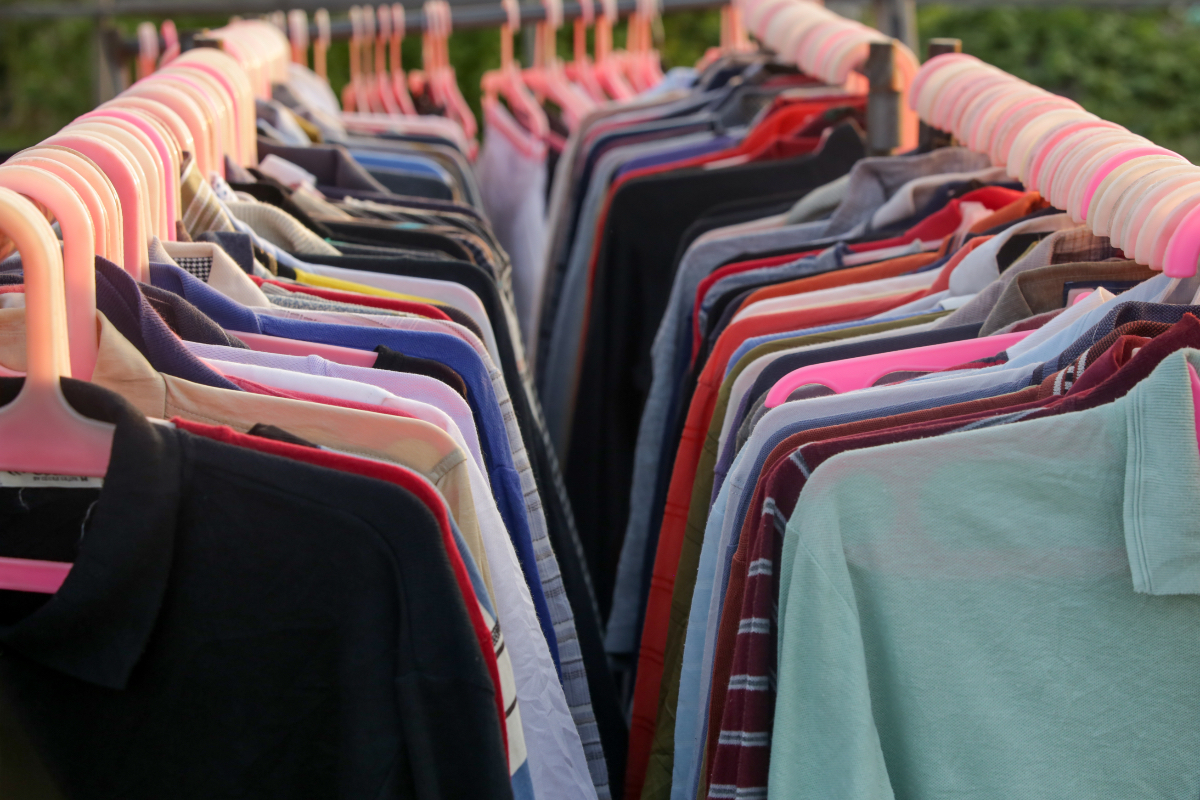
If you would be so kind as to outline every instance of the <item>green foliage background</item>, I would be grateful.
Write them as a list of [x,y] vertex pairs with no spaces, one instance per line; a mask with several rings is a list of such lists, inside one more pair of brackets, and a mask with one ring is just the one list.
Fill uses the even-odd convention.
[[[929,5],[919,9],[919,29],[923,40],[941,35],[962,38],[964,50],[1036,84],[1071,97],[1099,116],[1119,123],[1200,162],[1200,14],[1179,7],[1133,11],[1072,8],[1012,8],[971,9],[947,5]],[[93,105],[92,30],[87,20],[5,22],[0,25],[0,150],[18,149],[44,138]],[[718,39],[719,25],[716,11],[671,14],[663,20],[662,55],[667,66],[691,64]],[[479,77],[499,61],[499,36],[496,30],[459,31],[451,38],[451,56],[468,102],[477,105]],[[348,77],[346,43],[333,45],[329,58],[331,81],[338,90]],[[420,66],[420,37],[410,36],[405,40],[404,61],[409,69]],[[222,24],[219,18],[176,17],[180,30]],[[564,56],[570,54],[570,29],[560,31],[559,50]],[[124,34],[131,37],[138,19],[117,22]],[[624,31],[618,28],[616,42],[623,43]]]

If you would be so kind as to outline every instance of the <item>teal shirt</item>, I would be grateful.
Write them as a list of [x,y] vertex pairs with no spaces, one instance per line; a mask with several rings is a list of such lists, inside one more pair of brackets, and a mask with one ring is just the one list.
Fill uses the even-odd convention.
[[1176,798],[1195,800],[1200,794],[1200,466],[1187,363],[1200,367],[1200,350],[1175,352],[1121,400],[1095,409],[839,454],[821,465],[809,479],[786,530],[782,556],[778,692],[769,779],[770,798],[942,800]]

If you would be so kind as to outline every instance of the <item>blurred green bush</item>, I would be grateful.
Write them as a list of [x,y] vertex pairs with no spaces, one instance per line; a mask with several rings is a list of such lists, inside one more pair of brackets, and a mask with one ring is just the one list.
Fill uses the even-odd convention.
[[[1071,8],[1014,8],[970,9],[948,5],[921,6],[918,25],[923,40],[941,35],[962,38],[964,50],[1047,89],[1072,97],[1091,111],[1200,162],[1200,28],[1185,9],[1130,11]],[[93,106],[92,26],[85,20],[7,22],[0,26],[0,151],[28,146],[47,136]],[[663,20],[662,56],[667,65],[689,65],[718,40],[719,22],[716,10],[671,14]],[[499,62],[499,33],[493,29],[456,32],[451,40],[451,56],[467,101],[477,108],[480,76]],[[348,77],[347,44],[337,41],[329,52],[330,80],[338,90]],[[420,64],[420,37],[410,36],[405,39],[404,62],[409,69]],[[180,30],[221,24],[220,18],[176,17]],[[571,53],[570,27],[560,31],[559,50],[564,57]],[[124,35],[132,37],[138,19],[117,22]],[[623,27],[615,35],[618,45],[624,41]]]
[[945,36],[961,38],[964,51],[1039,86],[1074,99],[1090,112],[1119,124],[1195,161],[1200,161],[1200,29],[1186,10],[1172,8],[1122,11],[1075,8],[1013,8],[969,9],[939,4],[920,8],[919,29],[922,39]]

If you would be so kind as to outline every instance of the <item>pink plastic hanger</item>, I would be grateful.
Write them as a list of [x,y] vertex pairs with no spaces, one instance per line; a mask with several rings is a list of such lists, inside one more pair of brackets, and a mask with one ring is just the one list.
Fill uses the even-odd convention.
[[230,155],[242,166],[252,166],[257,164],[257,142],[256,109],[254,91],[245,71],[233,57],[220,50],[212,48],[196,48],[181,56],[176,62],[178,66],[185,66],[209,75],[224,92],[229,104],[230,118],[234,124],[233,139],[236,145],[235,152]]
[[168,233],[174,234],[175,222],[182,217],[182,206],[180,178],[184,151],[172,134],[169,128],[153,115],[141,109],[126,107],[119,104],[109,104],[89,113],[110,115],[130,120],[141,127],[151,138],[163,159],[166,182],[165,188],[168,216]]
[[318,30],[318,36],[313,45],[313,70],[320,77],[327,80],[327,53],[331,38],[331,31],[329,13],[323,8],[317,10],[314,15],[314,21]]
[[99,108],[118,108],[132,110],[149,115],[167,129],[178,146],[180,153],[186,152],[195,156],[196,147],[191,131],[181,117],[173,110],[160,102],[149,98],[124,93],[104,104]]
[[1122,136],[1114,136],[1109,140],[1110,144],[1089,152],[1088,156],[1067,159],[1056,177],[1056,187],[1065,204],[1061,207],[1077,221],[1082,222],[1084,218],[1083,201],[1093,175],[1111,158],[1132,150],[1150,144],[1143,139],[1130,134]]
[[102,141],[94,135],[80,131],[56,134],[45,141],[43,145],[59,144],[77,151],[92,160],[112,182],[117,192],[122,210],[124,267],[137,280],[142,280],[147,273],[149,263],[148,250],[149,237],[146,226],[147,221],[142,210],[141,186],[134,165],[114,147]]
[[1113,237],[1114,227],[1126,221],[1114,216],[1117,206],[1140,180],[1147,177],[1153,179],[1154,175],[1171,167],[1187,167],[1188,163],[1172,157],[1150,155],[1131,159],[1113,169],[1100,184],[1092,198],[1085,212],[1085,220],[1095,235]]
[[483,92],[482,107],[490,125],[496,125],[516,147],[524,147],[529,136],[508,130],[504,115],[497,113],[495,105],[500,97],[504,98],[512,112],[512,116],[535,138],[544,141],[549,133],[549,125],[545,113],[523,82],[521,72],[514,59],[512,37],[520,22],[519,11],[516,0],[502,0],[502,6],[506,12],[505,23],[500,26],[500,55],[501,63],[499,69],[486,72],[480,81]]
[[288,12],[287,20],[292,62],[308,67],[308,53],[309,39],[307,15],[303,9],[293,9]]
[[1082,121],[1096,118],[1086,111],[1067,108],[1050,111],[1029,122],[1014,137],[1006,157],[1006,165],[1009,172],[1025,182],[1026,188],[1033,188],[1028,182],[1031,161],[1053,132]]
[[63,129],[63,133],[82,133],[93,136],[114,147],[127,158],[137,174],[139,185],[138,199],[142,205],[142,212],[146,227],[146,236],[161,236],[166,227],[161,215],[165,204],[161,206],[162,185],[160,173],[161,165],[157,165],[149,152],[127,132],[105,122],[97,121],[75,122]]
[[400,116],[404,113],[392,90],[392,82],[387,60],[387,53],[388,45],[392,37],[392,14],[389,5],[383,4],[378,7],[377,11],[378,23],[377,28],[378,32],[375,47],[375,68],[373,78],[376,84],[376,91],[386,112],[392,116]]
[[1172,234],[1186,217],[1200,204],[1200,185],[1188,183],[1166,195],[1152,207],[1142,228],[1136,232],[1136,241],[1134,246],[1134,259],[1155,269],[1163,269],[1166,253]]
[[987,152],[991,154],[993,164],[1000,166],[1007,164],[1009,152],[1016,136],[1024,126],[1039,117],[1057,110],[1083,111],[1081,107],[1072,100],[1051,95],[1023,104],[1018,108],[1013,109],[1011,113],[997,125],[990,139]]
[[392,3],[391,8],[392,16],[389,59],[390,69],[390,83],[392,93],[400,107],[401,113],[412,117],[418,113],[408,91],[407,82],[402,61],[402,46],[407,24],[405,11],[402,3]]
[[179,217],[180,194],[179,173],[180,164],[174,148],[167,141],[167,134],[143,116],[137,112],[114,107],[95,110],[84,115],[78,119],[92,119],[114,121],[132,126],[145,136],[148,144],[152,147],[161,166],[163,212],[165,221],[165,241],[175,241],[176,221]]
[[1125,249],[1128,245],[1132,253],[1136,230],[1142,227],[1152,206],[1174,189],[1200,180],[1200,169],[1190,164],[1176,164],[1144,175],[1131,185],[1114,209],[1110,237],[1114,245]]
[[581,0],[580,4],[581,16],[573,21],[573,59],[566,67],[568,77],[584,91],[594,103],[601,104],[607,102],[608,98],[596,77],[593,65],[588,55],[587,38],[587,31],[594,24],[595,16],[593,0]]
[[1188,278],[1196,274],[1197,263],[1200,258],[1200,204],[1185,215],[1171,233],[1164,253],[1163,273],[1173,278]]
[[162,22],[160,28],[161,36],[164,44],[163,51],[159,63],[159,67],[170,63],[181,54],[181,47],[176,26],[172,20],[167,19]]
[[362,88],[370,113],[385,114],[390,113],[390,109],[386,106],[380,93],[379,77],[377,73],[379,62],[375,55],[377,51],[376,44],[376,12],[372,5],[367,4],[360,7],[360,17],[362,25],[362,39],[360,45]]
[[157,67],[159,55],[159,37],[158,32],[153,23],[147,21],[139,24],[137,28],[138,53],[137,60],[137,76],[139,80],[154,72]]
[[227,151],[226,132],[226,123],[216,101],[192,73],[183,74],[171,67],[159,71],[145,81],[130,87],[135,89],[142,83],[157,84],[169,92],[186,95],[194,102],[207,123],[207,140],[211,161],[209,171],[204,173],[205,179],[212,171],[224,178],[224,155]]
[[361,55],[363,35],[362,28],[362,15],[361,8],[357,5],[349,7],[348,14],[351,25],[351,34],[348,45],[350,78],[343,88],[341,97],[344,112],[370,113],[363,88],[363,79],[361,73]]
[[1156,155],[1165,156],[1186,162],[1183,156],[1161,147],[1153,146],[1132,148],[1110,157],[1091,174],[1083,194],[1079,211],[1081,217],[1086,220],[1092,199],[1095,194],[1109,174],[1117,167],[1139,157]]
[[1085,126],[1054,143],[1049,147],[1042,163],[1037,181],[1037,190],[1053,204],[1059,179],[1060,172],[1068,172],[1067,163],[1081,154],[1085,148],[1094,151],[1111,143],[1107,136],[1113,134],[1125,134],[1118,126],[1108,128],[1101,126]]
[[183,66],[178,58],[173,65],[159,70],[152,78],[156,80],[180,80],[187,86],[195,90],[207,106],[214,124],[215,142],[215,152],[217,156],[217,166],[214,171],[224,178],[225,156],[229,156],[236,162],[240,162],[239,136],[236,128],[233,102],[225,92],[225,88],[211,75],[203,71]]
[[584,115],[595,106],[570,84],[557,54],[557,31],[561,23],[562,11],[561,3],[556,0],[542,0],[547,18],[535,26],[535,53],[533,65],[522,72],[522,79],[536,97],[549,99],[563,111],[563,120],[569,130],[576,130]]
[[95,253],[94,229],[86,205],[72,187],[60,178],[30,165],[0,165],[0,186],[15,191],[40,203],[48,209],[59,223],[62,234],[62,253],[65,287],[65,298],[71,375],[82,380],[90,380],[99,350],[96,326]]
[[[115,112],[93,111],[79,118],[68,127],[80,127],[86,129],[93,122],[116,128],[128,136],[119,139],[137,158],[150,185],[150,202],[155,222],[155,233],[162,241],[174,240],[175,228],[175,209],[172,196],[176,193],[175,179],[172,173],[174,166],[165,142],[155,142],[142,128]],[[147,126],[156,137],[158,133]],[[133,147],[134,143],[139,147],[136,151]]]
[[254,351],[306,357],[312,355],[316,355],[331,361],[351,366],[372,367],[378,355],[373,352],[319,343],[307,342],[259,334],[237,332],[232,332]]
[[1086,131],[1100,128],[1115,129],[1120,128],[1114,123],[1097,119],[1080,119],[1055,129],[1048,134],[1031,149],[1026,185],[1039,191],[1044,184],[1044,170],[1050,155],[1058,145],[1069,137],[1086,135]]
[[[120,247],[120,231],[110,224],[109,212],[99,192],[81,175],[64,162],[41,155],[36,150],[18,154],[7,161],[3,166],[13,166],[22,165],[35,167],[54,175],[65,181],[74,189],[85,205],[93,225],[94,239],[94,252],[119,264],[121,260],[118,254],[114,259],[112,247]],[[113,192],[113,206],[117,201]],[[75,154],[78,159],[84,158]]]
[[767,408],[773,408],[787,401],[792,392],[803,386],[813,384],[823,385],[838,394],[869,387],[889,373],[915,371],[925,372],[936,371],[1000,353],[1027,336],[1030,332],[1020,332],[852,358],[830,363],[809,365],[793,371],[777,381],[768,393],[765,404]]
[[597,81],[609,97],[617,101],[627,100],[635,96],[636,92],[626,79],[613,52],[612,29],[617,22],[618,14],[616,0],[601,0],[603,12],[595,23],[594,43],[595,55],[595,75]]
[[476,148],[474,143],[478,130],[478,124],[473,114],[459,90],[453,68],[450,64],[448,52],[448,40],[452,32],[452,15],[450,6],[446,0],[427,0],[425,7],[427,19],[432,11],[435,24],[431,37],[437,68],[430,77],[435,100],[446,108],[446,116],[459,123],[471,145],[472,152],[467,155],[473,159]]
[[[72,375],[68,354],[64,288],[62,281],[62,263],[58,242],[49,224],[31,203],[10,189],[0,189],[0,228],[13,241],[22,257],[26,300],[26,376],[20,392],[14,400],[0,409],[0,470],[97,477],[105,476],[112,447],[114,426],[86,418],[70,407],[62,393],[59,377]],[[53,593],[61,587],[71,568],[71,564],[5,557],[0,560],[0,588],[19,591]]]
[[71,407],[62,395],[59,378],[71,376],[61,255],[58,241],[48,223],[31,203],[10,189],[0,189],[0,229],[13,241],[22,258],[26,307],[26,379],[18,397],[0,409],[0,470],[98,477],[105,475],[111,450],[113,426],[85,418]]
[[163,84],[145,80],[135,84],[122,93],[121,99],[143,98],[156,102],[169,108],[188,128],[193,145],[191,152],[195,160],[195,166],[205,180],[213,169],[213,162],[217,159],[211,127],[206,116],[192,97]]

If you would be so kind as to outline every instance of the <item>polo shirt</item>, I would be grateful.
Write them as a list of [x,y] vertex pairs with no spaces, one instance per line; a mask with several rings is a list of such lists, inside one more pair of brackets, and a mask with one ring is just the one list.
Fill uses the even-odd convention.
[[[208,797],[267,792],[295,796],[511,796],[493,690],[434,517],[416,497],[398,486],[249,451],[153,424],[115,394],[90,384],[63,379],[64,395],[81,413],[116,425],[111,458],[102,489],[21,490],[23,502],[9,489],[4,522],[7,555],[75,562],[65,584],[50,603],[38,596],[36,609],[7,592],[1,632],[0,685],[67,797],[99,793],[151,798],[171,795],[186,774],[189,790]],[[7,379],[0,390],[11,400],[22,383]],[[461,770],[462,752],[472,753],[473,770]],[[437,620],[435,625],[404,625],[404,619]]]
[[[502,634],[485,595],[479,599],[466,563],[472,558],[464,546],[461,551],[444,501],[433,486],[416,474],[397,466],[357,458],[309,446],[271,440],[255,435],[241,434],[226,426],[214,426],[176,418],[171,421],[176,427],[205,438],[314,465],[391,483],[404,488],[422,502],[437,521],[443,545],[461,593],[487,669],[493,683],[502,738],[506,747],[514,798],[534,798],[530,777],[510,656],[504,649]],[[482,589],[481,581],[474,581]]]
[[[524,587],[531,597],[554,671],[571,691],[569,699],[557,685],[554,691],[546,690],[538,705],[544,714],[554,717],[567,709],[555,707],[557,702],[569,701],[586,721],[581,729],[590,733],[590,691],[569,605],[562,589],[562,578],[546,530],[540,499],[515,419],[502,411],[501,404],[511,405],[498,370],[492,375],[474,350],[459,339],[446,334],[313,323],[259,315],[223,297],[182,270],[154,266],[151,278],[194,300],[221,325],[234,329],[368,350],[382,344],[422,358],[435,359],[455,369],[466,382],[476,426],[482,440],[493,496],[525,577]],[[552,759],[562,759],[561,777],[552,781],[554,785],[577,777],[576,767],[586,769],[588,761],[581,751],[576,762],[574,749],[581,748],[579,734],[573,731],[555,746],[532,757],[531,765],[537,786],[543,758],[548,769],[555,768]],[[561,669],[563,649],[572,668]],[[603,758],[598,739],[592,751]],[[557,632],[562,632],[565,647],[560,649]],[[530,735],[531,753],[546,745],[534,746]],[[538,653],[538,642],[527,642]],[[529,686],[520,687],[524,698]],[[555,604],[553,612],[548,606],[548,599]],[[496,389],[506,394],[497,398]]]
[[152,280],[158,285],[192,300],[208,315],[228,329],[369,350],[382,344],[421,357],[434,359],[453,367],[469,386],[469,398],[477,428],[485,444],[484,453],[498,508],[519,555],[550,650],[557,664],[557,644],[536,565],[520,479],[515,470],[504,422],[489,378],[474,351],[460,340],[446,334],[318,323],[260,315],[226,298],[181,269],[155,265],[151,269]]
[[[754,738],[769,740],[774,703],[774,686],[762,683],[774,672],[776,635],[775,603],[778,596],[779,548],[787,521],[808,475],[826,458],[850,448],[861,448],[904,437],[937,435],[928,422],[944,418],[941,431],[960,429],[965,421],[984,415],[1005,417],[1008,411],[1040,405],[1059,413],[1110,401],[1129,389],[1166,355],[1191,343],[1200,343],[1200,325],[1189,315],[1156,343],[1132,370],[1116,375],[1140,347],[1145,348],[1152,340],[1125,334],[1091,364],[1073,386],[1060,375],[1012,395],[809,431],[791,436],[774,448],[766,463],[743,528],[718,641],[718,660],[728,647],[732,656],[717,664],[713,687],[713,709],[721,702],[725,708],[720,737],[709,736],[712,796],[719,797],[735,785],[745,793],[766,787],[768,752]],[[1104,393],[1087,394],[1088,388],[1105,385]],[[729,603],[740,603],[741,613],[730,613]],[[734,578],[739,576],[742,596],[736,595]],[[721,698],[717,688],[723,685],[726,699]]]
[[[781,555],[779,681],[768,790],[785,787],[792,797],[827,797],[834,786],[860,797],[883,793],[934,795],[952,791],[969,798],[1035,794],[1066,781],[1081,795],[1190,794],[1200,790],[1192,762],[1200,737],[1193,723],[1200,656],[1189,643],[1200,631],[1194,526],[1199,502],[1191,488],[1200,477],[1189,367],[1200,355],[1187,350],[1173,354],[1122,399],[1075,413],[840,454],[814,473],[789,522]],[[921,500],[930,497],[955,497],[953,509]],[[997,497],[1023,499],[991,514]],[[972,713],[963,717],[963,698],[971,698]],[[962,785],[962,769],[973,775],[969,788]],[[1106,732],[1097,747],[1098,725]]]

